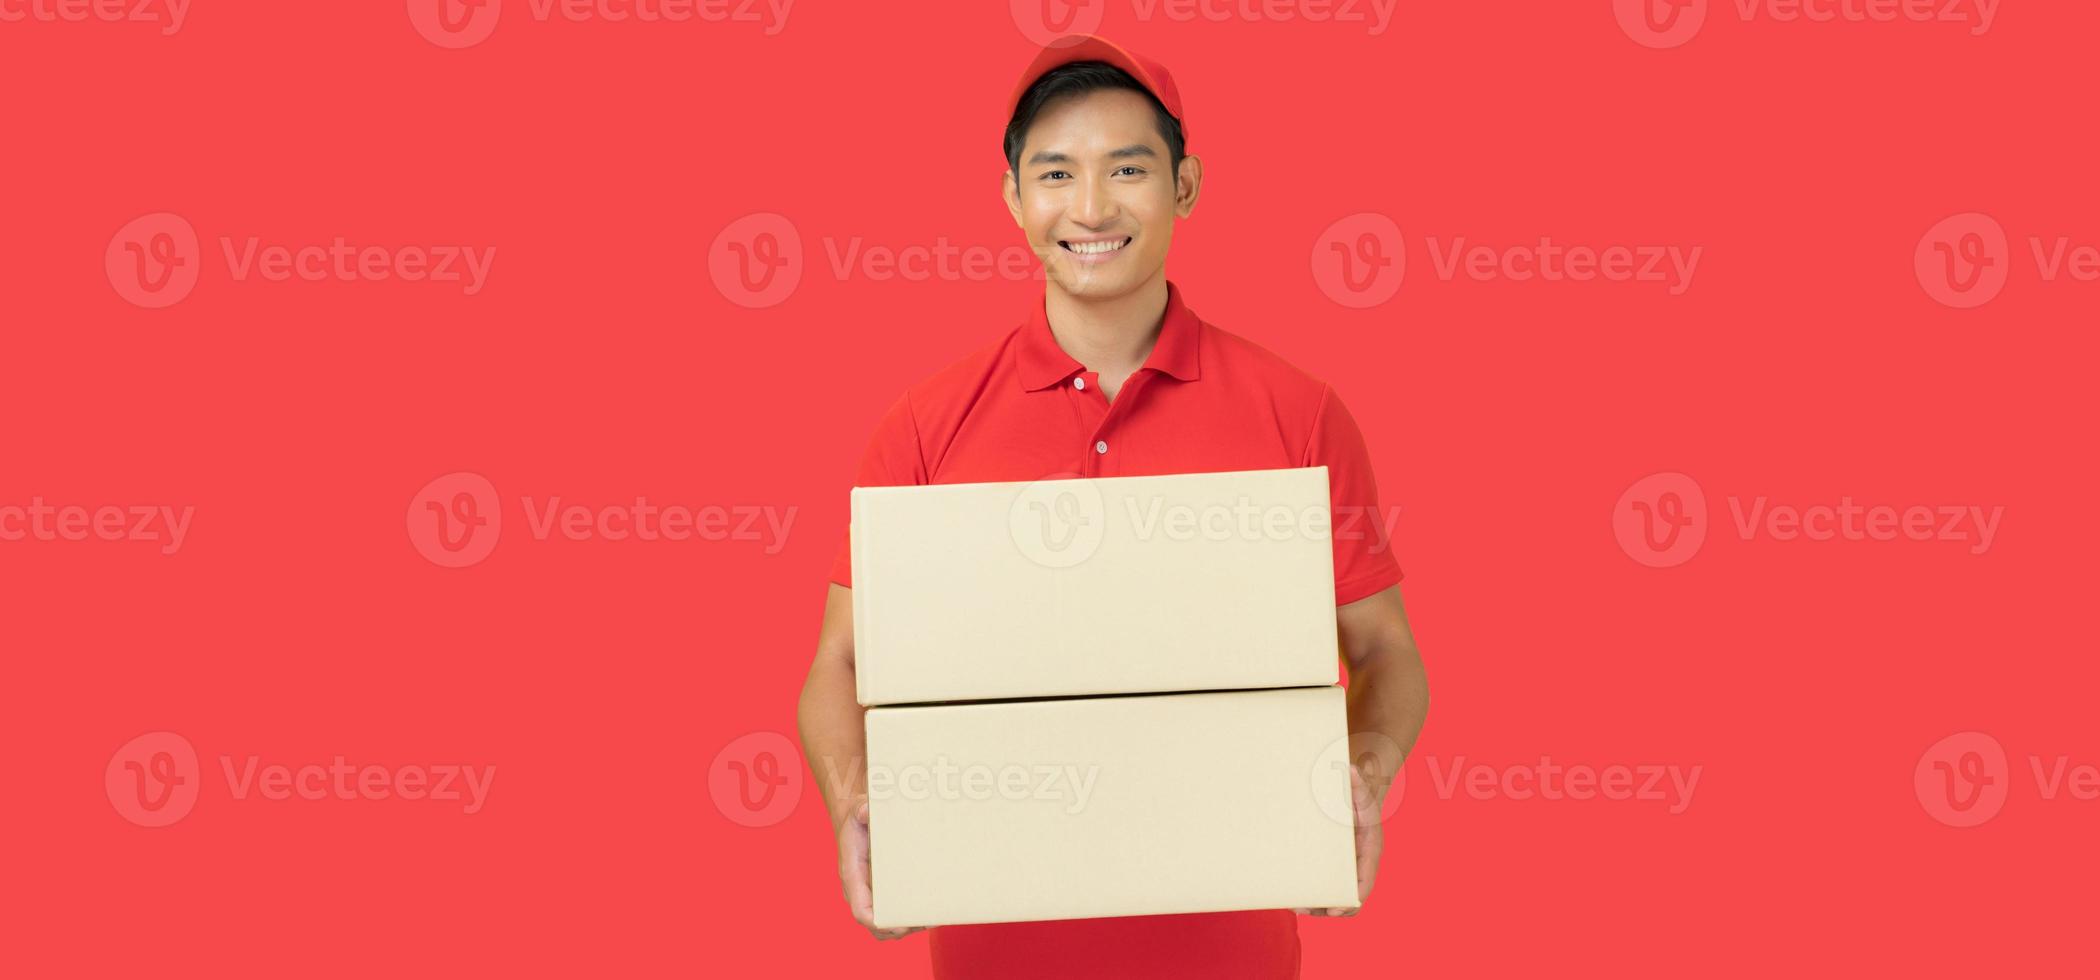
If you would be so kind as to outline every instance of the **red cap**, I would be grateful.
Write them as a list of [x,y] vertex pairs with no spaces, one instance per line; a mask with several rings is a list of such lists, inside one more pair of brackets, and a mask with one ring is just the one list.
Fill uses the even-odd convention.
[[1049,71],[1067,64],[1084,61],[1105,62],[1126,72],[1147,89],[1182,126],[1186,141],[1186,122],[1178,92],[1172,77],[1165,67],[1101,37],[1093,35],[1068,35],[1057,39],[1044,47],[1023,73],[1007,102],[1009,116],[1032,84]]

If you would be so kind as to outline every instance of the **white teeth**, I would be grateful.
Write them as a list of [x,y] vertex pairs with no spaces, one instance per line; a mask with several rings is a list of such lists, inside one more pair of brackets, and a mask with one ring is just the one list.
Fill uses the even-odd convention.
[[1129,242],[1128,238],[1111,241],[1085,242],[1065,242],[1067,248],[1079,254],[1096,254],[1108,252],[1119,249]]

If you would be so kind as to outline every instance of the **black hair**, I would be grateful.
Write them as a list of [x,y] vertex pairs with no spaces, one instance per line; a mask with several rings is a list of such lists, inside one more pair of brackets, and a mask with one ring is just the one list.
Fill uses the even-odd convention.
[[1042,75],[1023,94],[1005,131],[1004,142],[1005,154],[1019,181],[1019,160],[1027,132],[1038,115],[1053,102],[1105,89],[1127,89],[1142,94],[1154,108],[1159,131],[1168,149],[1170,174],[1178,174],[1179,165],[1185,154],[1185,140],[1180,122],[1172,116],[1156,96],[1125,71],[1107,63],[1098,61],[1083,61],[1065,64]]

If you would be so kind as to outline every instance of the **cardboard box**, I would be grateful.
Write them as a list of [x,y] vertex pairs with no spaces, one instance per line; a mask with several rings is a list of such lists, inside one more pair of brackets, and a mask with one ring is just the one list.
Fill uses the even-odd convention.
[[851,536],[857,696],[863,705],[1032,697],[1330,685],[1339,680],[1332,547],[1326,467],[1224,473],[853,489]]
[[878,928],[1302,907],[1355,907],[1357,902],[1344,690],[1331,687],[874,708],[866,712],[874,921]]

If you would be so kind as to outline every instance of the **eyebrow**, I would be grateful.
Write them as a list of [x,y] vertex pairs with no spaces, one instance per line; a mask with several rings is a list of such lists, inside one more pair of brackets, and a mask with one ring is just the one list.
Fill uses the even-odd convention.
[[[1157,155],[1148,144],[1132,144],[1111,151],[1105,155],[1111,160],[1143,157],[1156,159]],[[1028,167],[1044,164],[1069,164],[1074,162],[1072,157],[1060,152],[1044,150],[1031,155],[1027,162]]]

